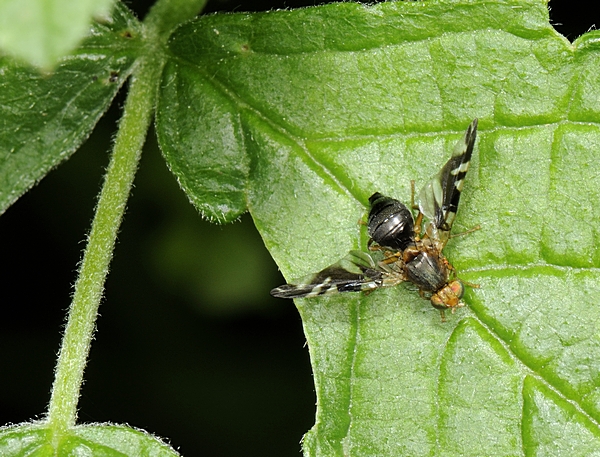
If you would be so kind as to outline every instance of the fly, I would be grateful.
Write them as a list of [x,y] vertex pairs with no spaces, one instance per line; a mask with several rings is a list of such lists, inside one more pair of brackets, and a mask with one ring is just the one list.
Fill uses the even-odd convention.
[[[466,175],[472,155],[477,133],[478,120],[474,119],[456,145],[450,158],[437,174],[427,182],[418,195],[418,205],[414,205],[414,182],[410,182],[413,196],[410,209],[398,200],[376,193],[369,198],[370,208],[367,224],[369,236],[369,252],[351,251],[341,260],[316,273],[271,290],[271,295],[281,298],[296,298],[320,296],[343,292],[369,291],[382,287],[394,286],[403,282],[409,282],[417,286],[422,297],[430,300],[432,306],[440,310],[442,320],[445,321],[445,310],[454,311],[465,304],[462,300],[466,284],[457,278],[454,267],[449,263],[442,251],[450,237]],[[413,217],[412,209],[417,211],[417,218]]]

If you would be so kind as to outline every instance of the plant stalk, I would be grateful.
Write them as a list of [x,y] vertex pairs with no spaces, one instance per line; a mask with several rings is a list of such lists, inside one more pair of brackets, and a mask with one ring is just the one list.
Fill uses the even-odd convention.
[[157,74],[156,68],[152,68],[154,62],[142,62],[132,76],[128,95],[112,154],[98,202],[87,244],[80,267],[56,368],[47,418],[48,423],[56,431],[55,435],[58,439],[63,431],[75,425],[77,414],[77,405],[85,367],[94,330],[99,305],[103,295],[104,285],[115,244],[116,238],[141,155],[141,151],[152,116],[155,101]]
[[54,444],[56,450],[65,431],[74,426],[77,418],[77,406],[85,368],[94,331],[97,314],[116,240],[141,155],[141,150],[154,112],[156,95],[165,55],[162,49],[171,31],[177,24],[193,17],[202,9],[207,0],[158,0],[146,19],[144,29],[147,48],[131,78],[128,95],[112,154],[98,202],[87,244],[80,267],[56,368],[54,381],[46,420],[54,432]]

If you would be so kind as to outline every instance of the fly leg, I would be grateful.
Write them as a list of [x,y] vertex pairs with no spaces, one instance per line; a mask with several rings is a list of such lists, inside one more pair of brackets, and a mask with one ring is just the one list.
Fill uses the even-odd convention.
[[457,277],[456,272],[456,271],[453,265],[448,262],[444,257],[444,262],[451,274],[453,279],[457,279],[463,284],[468,286],[472,288],[480,288],[480,285],[475,283],[469,282]]
[[451,238],[462,236],[473,233],[474,232],[481,229],[481,227],[479,224],[467,230],[466,231],[454,234],[451,234],[450,237]]

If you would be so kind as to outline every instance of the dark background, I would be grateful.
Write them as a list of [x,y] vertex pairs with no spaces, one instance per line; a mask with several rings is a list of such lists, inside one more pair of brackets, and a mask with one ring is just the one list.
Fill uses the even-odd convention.
[[[162,161],[152,130],[146,144],[109,275],[80,402],[79,422],[104,422],[127,423],[167,438],[183,455],[232,456],[299,456],[301,436],[314,424],[315,398],[308,355],[299,317],[292,303],[270,298],[268,291],[283,281],[247,214],[239,223],[216,227],[201,220]],[[47,405],[61,332],[85,241],[123,100],[124,90],[81,149],[24,196],[0,218],[0,312],[0,424],[19,422],[41,417]],[[596,2],[551,1],[551,21],[571,42],[594,25]],[[254,11],[321,4],[315,1],[272,1],[212,0],[205,11]],[[141,18],[146,13],[148,2],[127,2]]]

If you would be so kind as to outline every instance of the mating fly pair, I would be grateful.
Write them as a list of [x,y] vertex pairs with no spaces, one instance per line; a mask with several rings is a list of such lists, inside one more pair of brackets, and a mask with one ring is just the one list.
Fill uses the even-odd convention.
[[[468,170],[476,138],[478,120],[474,119],[461,139],[456,145],[450,159],[441,169],[421,190],[418,197],[418,206],[412,202],[412,209],[419,210],[415,220],[409,208],[398,200],[375,193],[369,198],[370,208],[367,225],[369,236],[369,252],[351,251],[341,260],[319,272],[273,289],[271,295],[281,298],[313,297],[343,292],[369,291],[377,288],[394,286],[402,282],[410,282],[417,286],[422,297],[430,300],[432,306],[440,310],[443,322],[445,318],[444,310],[452,310],[463,306],[464,283],[455,277],[455,271],[442,252],[450,236],[466,174]],[[424,217],[429,223],[424,224]]]

